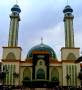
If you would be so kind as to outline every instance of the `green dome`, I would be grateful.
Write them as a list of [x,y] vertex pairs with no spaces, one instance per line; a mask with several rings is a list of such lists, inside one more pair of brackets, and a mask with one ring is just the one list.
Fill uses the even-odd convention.
[[37,45],[30,49],[27,55],[27,59],[28,57],[32,57],[32,52],[35,51],[48,51],[51,57],[55,59],[56,59],[56,55],[53,49],[49,46],[42,43],[38,45]]

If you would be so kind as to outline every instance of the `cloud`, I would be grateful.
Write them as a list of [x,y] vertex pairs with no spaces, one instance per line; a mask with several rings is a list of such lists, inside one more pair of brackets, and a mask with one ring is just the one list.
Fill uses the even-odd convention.
[[[26,38],[25,39],[26,35],[23,39],[25,40],[22,42],[23,49],[25,50],[23,54],[24,58],[26,56],[25,53],[26,55],[30,48],[31,48],[36,45],[41,43],[40,39],[42,38],[40,37],[43,37],[43,41],[45,45],[46,44],[52,47],[56,53],[59,59],[60,57],[60,48],[64,46],[64,33],[63,22],[61,22],[56,25],[54,25],[54,27],[48,29],[44,29],[42,32],[41,30],[37,36],[35,33],[30,36],[26,36],[29,37],[31,38]],[[33,33],[32,31],[31,33]],[[32,36],[33,35],[35,36]]]
[[[59,23],[57,22],[61,20],[54,17],[57,17],[57,15],[60,16],[57,14],[61,14],[59,12],[60,9],[56,10],[56,6],[54,9],[54,4],[53,3],[49,3],[50,0],[48,0],[48,2],[45,0],[46,2],[45,1],[43,4],[43,0],[42,1],[42,2],[38,3],[34,3],[31,9],[29,8],[30,9],[28,12],[28,10],[24,12],[24,16],[22,16],[22,17],[24,21],[25,22],[23,22],[26,27],[24,27],[29,29],[27,30],[41,30],[45,28],[53,27],[55,25],[53,24]],[[26,18],[28,19],[24,19],[24,17]],[[37,0],[34,1],[36,2]]]

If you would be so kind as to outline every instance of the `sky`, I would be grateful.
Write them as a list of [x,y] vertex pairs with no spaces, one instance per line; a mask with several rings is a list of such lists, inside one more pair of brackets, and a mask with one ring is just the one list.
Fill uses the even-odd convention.
[[[61,54],[60,49],[65,46],[65,40],[64,27],[63,16],[64,18],[63,10],[68,3],[72,8],[74,11],[73,10],[74,20],[74,26],[73,24],[74,29],[74,33],[75,47],[80,47],[80,54],[82,50],[82,31],[82,0],[69,0],[67,4],[67,0],[18,0],[17,3],[20,6],[21,10],[20,17],[21,19],[19,27],[19,34],[18,38],[19,38],[18,44],[19,42],[18,46],[21,46],[22,50],[22,59],[23,61],[26,57],[29,50],[34,46],[41,43],[41,37],[43,37],[43,43],[48,45],[53,48],[57,56],[58,60],[62,59],[61,58]],[[16,0],[1,0],[0,3],[0,58],[1,60],[3,51],[2,47],[4,46],[7,46],[8,44],[9,27],[10,23],[10,19],[9,15],[11,14],[11,8],[12,8],[15,3],[16,5]]]

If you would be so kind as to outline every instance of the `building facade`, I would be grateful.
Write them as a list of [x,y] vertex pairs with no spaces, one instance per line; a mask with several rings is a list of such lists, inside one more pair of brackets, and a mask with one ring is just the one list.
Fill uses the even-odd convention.
[[29,87],[38,85],[39,86],[52,86],[56,85],[61,86],[80,86],[80,81],[78,78],[78,77],[80,70],[80,63],[75,63],[75,62],[80,56],[80,48],[76,47],[75,48],[74,41],[74,37],[73,20],[74,18],[73,13],[73,9],[68,5],[65,7],[63,11],[64,15],[64,19],[65,35],[65,47],[62,47],[61,50],[61,61],[58,61],[55,51],[49,46],[43,43],[42,39],[41,42],[41,43],[35,46],[30,49],[25,60],[23,61],[21,60],[21,56],[22,48],[20,47],[18,47],[18,32],[19,28],[20,14],[21,10],[19,6],[16,3],[11,9],[10,22],[9,35],[8,46],[4,47],[3,48],[2,65],[2,71],[5,72],[5,77],[3,81],[3,84],[6,85],[28,85]]

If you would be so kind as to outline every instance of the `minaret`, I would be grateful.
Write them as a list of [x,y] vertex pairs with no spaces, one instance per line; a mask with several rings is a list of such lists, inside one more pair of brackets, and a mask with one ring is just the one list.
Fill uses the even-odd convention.
[[64,15],[64,19],[65,33],[65,47],[69,48],[73,48],[74,46],[74,34],[73,25],[73,21],[74,17],[72,13],[73,11],[73,10],[68,4],[64,9],[63,11]]
[[17,47],[18,43],[18,34],[19,24],[20,18],[19,14],[21,11],[20,7],[16,4],[15,4],[11,9],[12,12],[10,16],[10,25],[9,34],[8,47]]

